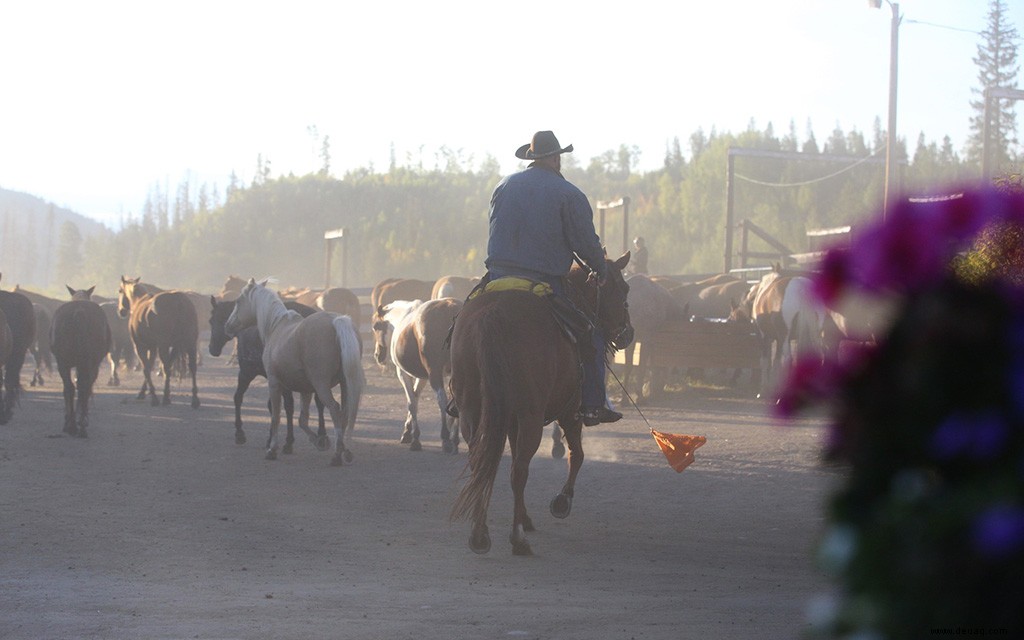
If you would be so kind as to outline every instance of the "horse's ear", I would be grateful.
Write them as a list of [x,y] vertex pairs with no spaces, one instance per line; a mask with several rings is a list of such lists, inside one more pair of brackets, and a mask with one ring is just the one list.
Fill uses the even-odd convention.
[[140,276],[133,279],[130,279],[129,282],[133,284],[139,284],[141,281],[141,276]]
[[254,278],[252,277],[251,276],[247,283],[247,285],[256,285],[256,282]]
[[217,304],[217,300],[215,296],[214,295],[210,295],[210,299],[211,305],[212,308],[216,308]]
[[70,286],[66,284],[66,288],[70,295],[74,296],[76,292]]
[[95,289],[96,285],[93,285],[93,286],[86,290],[86,292],[91,299],[91,297]]
[[259,286],[264,287],[270,282],[270,277],[266,278],[259,283]]
[[626,251],[623,255],[618,258],[613,264],[621,272],[627,265],[630,259],[631,255],[630,251]]

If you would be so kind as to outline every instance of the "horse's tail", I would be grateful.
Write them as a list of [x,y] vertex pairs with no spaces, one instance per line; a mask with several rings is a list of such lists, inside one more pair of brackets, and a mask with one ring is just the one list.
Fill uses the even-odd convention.
[[338,337],[342,361],[343,389],[347,395],[347,401],[344,409],[347,415],[347,430],[353,430],[362,393],[366,383],[365,375],[361,363],[362,345],[350,317],[343,315],[334,315],[333,324]]
[[[480,423],[472,426],[472,433],[467,444],[469,451],[468,459],[469,478],[456,499],[449,517],[453,520],[469,517],[474,521],[482,521],[486,516],[496,475],[504,452],[506,440],[516,417],[511,396],[511,386],[505,373],[511,369],[506,362],[493,362],[483,363],[478,355],[478,369],[480,376]],[[502,358],[507,357],[507,346],[497,337],[506,334],[500,330],[490,332],[488,353],[500,353]]]

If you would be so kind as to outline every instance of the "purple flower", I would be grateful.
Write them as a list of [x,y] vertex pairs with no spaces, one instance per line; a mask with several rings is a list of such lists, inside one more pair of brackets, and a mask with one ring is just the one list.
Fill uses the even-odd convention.
[[974,520],[972,530],[972,541],[975,551],[980,555],[989,559],[999,559],[1020,550],[1024,544],[1024,510],[1019,507],[1005,504],[1001,504],[989,508]]
[[963,455],[978,460],[992,459],[1000,452],[1008,436],[1008,428],[1002,416],[993,410],[974,414],[956,413],[950,416],[938,426],[931,439],[931,452],[938,460],[949,460]]

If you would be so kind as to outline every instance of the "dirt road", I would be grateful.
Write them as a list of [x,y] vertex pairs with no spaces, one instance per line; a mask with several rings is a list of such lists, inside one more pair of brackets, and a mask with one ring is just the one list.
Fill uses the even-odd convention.
[[681,475],[672,471],[634,411],[619,423],[585,431],[586,456],[570,518],[556,521],[547,505],[564,480],[566,462],[550,458],[548,439],[532,464],[527,500],[538,530],[530,538],[535,557],[513,557],[506,539],[512,515],[507,467],[500,473],[489,516],[494,545],[489,555],[477,556],[467,548],[469,524],[446,519],[466,460],[440,452],[436,411],[427,393],[423,400],[424,452],[412,453],[397,442],[405,409],[398,383],[367,364],[369,386],[352,443],[355,463],[341,468],[329,466],[330,456],[300,437],[294,455],[264,461],[266,384],[253,386],[244,405],[248,444],[234,445],[231,421],[234,372],[223,359],[207,357],[200,371],[201,409],[190,410],[185,385],[174,388],[174,405],[156,408],[134,400],[139,373],[118,389],[99,386],[88,440],[61,437],[62,403],[56,377],[43,390],[27,389],[10,425],[0,428],[0,638],[528,638],[592,640],[598,638],[796,638],[804,627],[807,602],[828,585],[813,563],[813,547],[823,523],[821,504],[834,475],[816,463],[822,425],[814,420],[782,428],[766,418],[761,403],[711,391],[680,393],[644,409],[658,430],[708,436],[694,464]]

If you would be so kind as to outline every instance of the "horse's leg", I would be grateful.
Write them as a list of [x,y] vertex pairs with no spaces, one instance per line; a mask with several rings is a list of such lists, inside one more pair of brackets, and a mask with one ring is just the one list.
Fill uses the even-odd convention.
[[87,437],[87,429],[89,424],[88,411],[89,403],[91,399],[93,390],[93,386],[98,375],[98,364],[94,365],[91,363],[83,367],[79,366],[77,369],[78,377],[78,419],[79,437],[83,438]]
[[192,386],[191,408],[196,409],[200,407],[200,401],[198,395],[197,377],[198,355],[195,346],[191,346],[187,354],[189,370],[191,376]]
[[71,374],[71,368],[63,364],[58,364],[58,371],[63,383],[63,395],[65,408],[63,432],[73,436],[77,434],[77,429],[74,410],[75,394],[76,389]]
[[113,352],[107,353],[107,358],[111,371],[111,375],[106,386],[120,386],[120,382],[117,371],[118,365],[118,359],[114,357]]
[[[330,414],[337,438],[335,454],[330,464],[334,466],[340,466],[345,462],[351,462],[352,454],[345,446],[345,437],[348,420],[347,415],[342,412],[342,407],[334,397],[329,386],[324,383],[319,383],[316,390],[316,394],[325,405]],[[349,402],[347,390],[343,382],[341,388],[341,394],[342,400],[347,406]]]
[[521,417],[517,426],[509,435],[509,440],[512,457],[511,474],[511,484],[514,498],[513,519],[510,535],[513,555],[532,555],[532,551],[525,535],[527,531],[534,531],[534,526],[527,512],[525,502],[525,489],[528,478],[530,461],[538,449],[542,438],[542,417],[538,416]]
[[584,453],[582,447],[582,421],[573,416],[558,421],[565,434],[565,439],[569,449],[568,468],[568,477],[561,491],[550,503],[550,510],[553,516],[559,518],[564,518],[568,516],[571,510],[575,481],[584,459]]
[[[438,376],[432,372],[430,382],[435,394],[436,400],[440,411],[441,423],[441,433],[442,447],[444,452],[454,454],[458,453],[459,441],[459,435],[453,419],[450,421],[447,412],[448,398],[445,389],[443,375]],[[449,429],[449,422],[451,422],[451,426]]]
[[[164,377],[164,388],[162,400],[162,405],[170,405],[170,390],[171,380],[174,370],[174,366],[177,359],[177,353],[175,349],[164,347],[159,348],[159,355],[162,365],[162,369]],[[157,406],[159,403],[154,392],[153,406]]]
[[563,440],[562,430],[557,422],[552,422],[552,445],[551,454],[553,459],[560,459],[564,457],[565,453],[565,447]]
[[410,443],[410,451],[421,451],[420,430],[418,422],[418,401],[423,388],[428,382],[424,379],[416,378],[404,373],[400,375],[403,381],[403,386],[406,392],[408,413],[402,440],[403,443]]
[[156,357],[155,350],[147,348],[142,350],[139,354],[144,376],[143,385],[137,397],[141,400],[145,399],[148,391],[152,399],[151,403],[155,406],[160,403],[156,396],[155,387],[152,380],[152,368]]
[[[318,412],[318,424],[316,445],[319,450],[326,450],[329,445],[329,440],[327,436],[325,418],[325,406],[318,396],[314,393],[312,397]],[[308,411],[308,401],[306,405]]]
[[243,424],[241,416],[241,409],[244,396],[251,383],[255,378],[257,374],[250,368],[244,367],[240,367],[238,375],[236,390],[234,395],[235,417],[235,442],[240,445],[246,443],[246,438],[243,428]]
[[286,418],[286,439],[285,444],[281,451],[285,454],[289,454],[293,453],[294,439],[294,395],[291,391],[282,393],[282,402]]
[[281,416],[282,400],[282,396],[283,392],[279,384],[274,380],[268,379],[270,392],[270,410],[271,422],[265,459],[270,460],[276,460],[278,449],[278,430]]

